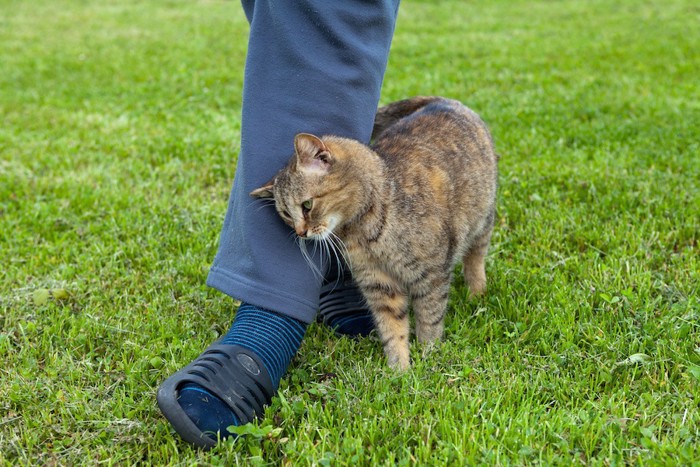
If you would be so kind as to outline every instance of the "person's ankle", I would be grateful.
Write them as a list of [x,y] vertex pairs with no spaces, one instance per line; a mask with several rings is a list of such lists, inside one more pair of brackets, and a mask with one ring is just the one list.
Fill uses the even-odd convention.
[[364,297],[354,282],[348,269],[344,263],[333,263],[327,275],[321,288],[318,317],[319,321],[333,329],[337,334],[352,337],[367,336],[374,328],[374,322],[370,310],[365,301]]
[[[292,358],[296,353],[304,336],[307,324],[290,317],[247,304],[241,304],[229,332],[218,342],[222,345],[236,345],[251,351],[259,358],[272,383],[275,391],[286,371]],[[231,435],[227,429],[230,425],[239,425],[250,420],[240,420],[230,406],[205,387],[194,383],[186,383],[179,389],[178,402],[185,413],[200,430],[213,438],[217,436],[224,438]]]

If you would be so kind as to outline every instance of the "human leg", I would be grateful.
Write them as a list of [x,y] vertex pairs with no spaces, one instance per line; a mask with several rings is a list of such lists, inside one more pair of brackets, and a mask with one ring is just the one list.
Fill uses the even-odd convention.
[[[286,326],[295,327],[294,321],[304,326],[315,318],[321,283],[305,262],[289,231],[271,207],[265,207],[249,198],[248,192],[266,181],[285,164],[292,153],[294,135],[302,131],[351,137],[363,141],[369,140],[392,36],[398,4],[397,0],[327,2],[322,0],[289,2],[251,1],[242,2],[251,26],[244,82],[240,156],[218,252],[208,278],[208,284],[253,306],[259,318],[271,312],[290,320]],[[277,331],[259,327],[246,332],[257,335],[255,342],[264,342]],[[237,316],[232,327],[232,342],[260,354],[260,348],[250,349],[243,344],[240,329],[236,328]],[[171,393],[159,395],[159,401],[173,401],[184,386],[167,386]],[[200,404],[224,402],[220,396],[209,391]],[[199,423],[202,430],[231,421],[227,419],[221,422]],[[299,344],[291,340],[285,346],[295,352]],[[199,391],[203,384],[195,384],[184,391]],[[279,368],[269,372],[262,360],[259,364],[269,373],[279,373]],[[170,402],[163,411],[178,409]],[[219,432],[225,437],[225,426],[219,426]],[[237,417],[237,422],[248,422]]]
[[[302,131],[342,136],[368,141],[370,137],[394,26],[397,5],[396,1],[356,1],[328,2],[323,0],[280,2],[258,0],[244,2],[248,17],[252,19],[244,84],[241,137],[241,147],[232,194],[221,237],[220,246],[207,280],[210,285],[245,302],[290,315],[304,322],[312,322],[317,312],[321,281],[306,264],[289,230],[273,209],[263,209],[249,197],[250,191],[266,182],[286,163],[293,152],[294,135]],[[284,271],[271,265],[284,265]]]

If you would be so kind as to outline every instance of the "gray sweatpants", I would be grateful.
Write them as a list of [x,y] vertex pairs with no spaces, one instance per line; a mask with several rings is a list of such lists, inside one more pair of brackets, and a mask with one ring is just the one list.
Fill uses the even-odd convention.
[[321,282],[303,258],[289,228],[279,218],[272,206],[264,206],[250,197],[249,192],[266,182],[286,163],[293,153],[293,141],[295,133],[334,134],[367,142],[370,137],[400,0],[243,0],[243,6],[251,27],[244,79],[240,154],[218,250],[207,281],[209,285],[239,300],[308,322],[313,321],[317,312]]

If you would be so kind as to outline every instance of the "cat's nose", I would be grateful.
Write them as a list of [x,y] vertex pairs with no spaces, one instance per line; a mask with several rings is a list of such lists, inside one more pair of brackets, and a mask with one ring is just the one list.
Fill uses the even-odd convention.
[[304,238],[307,236],[308,230],[300,227],[298,227],[294,230],[296,230],[296,234],[300,237]]

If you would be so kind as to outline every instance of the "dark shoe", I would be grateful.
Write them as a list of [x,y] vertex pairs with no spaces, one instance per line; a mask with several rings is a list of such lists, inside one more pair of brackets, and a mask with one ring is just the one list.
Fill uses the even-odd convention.
[[201,448],[208,449],[216,445],[219,434],[202,432],[188,416],[178,401],[178,391],[186,383],[197,384],[219,398],[231,409],[241,424],[250,423],[254,418],[263,416],[265,406],[269,405],[275,391],[267,371],[258,356],[246,349],[237,345],[224,345],[216,343],[206,349],[200,356],[187,366],[175,373],[162,383],[158,390],[157,401],[161,411],[176,431],[184,440]]

